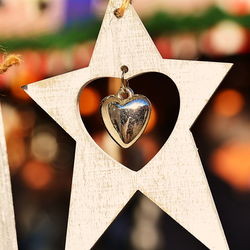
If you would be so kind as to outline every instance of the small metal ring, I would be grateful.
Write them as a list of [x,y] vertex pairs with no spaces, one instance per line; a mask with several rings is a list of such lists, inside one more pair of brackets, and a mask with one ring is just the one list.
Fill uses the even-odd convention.
[[[118,92],[117,95],[118,98],[121,99],[126,99],[131,98],[134,94],[133,90],[131,88],[127,87],[125,88],[121,87]],[[124,98],[124,95],[128,95],[126,96]]]

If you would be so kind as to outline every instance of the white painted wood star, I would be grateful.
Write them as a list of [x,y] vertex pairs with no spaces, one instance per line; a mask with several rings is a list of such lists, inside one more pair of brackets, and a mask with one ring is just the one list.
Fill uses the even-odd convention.
[[[211,96],[230,68],[232,64],[174,60],[163,60],[132,6],[129,6],[123,18],[117,19],[112,12],[121,4],[121,0],[110,0],[89,67],[31,84],[26,87],[26,91],[76,142],[76,149],[66,245],[66,250],[81,250],[90,249],[111,223],[136,191],[139,190],[210,249],[221,250],[229,249],[221,225],[190,129],[195,120]],[[82,88],[96,78],[109,77],[120,77],[122,64],[129,66],[129,71],[126,75],[130,77],[147,72],[160,72],[167,75],[175,82],[180,94],[180,113],[174,129],[168,140],[156,156],[140,171],[134,172],[114,160],[97,146],[88,133],[81,120],[78,104],[79,94]]]
[[4,133],[4,127],[2,119],[2,105],[0,105],[0,250],[18,250],[17,243],[14,214],[12,195],[11,188],[10,174],[7,153],[5,138]]

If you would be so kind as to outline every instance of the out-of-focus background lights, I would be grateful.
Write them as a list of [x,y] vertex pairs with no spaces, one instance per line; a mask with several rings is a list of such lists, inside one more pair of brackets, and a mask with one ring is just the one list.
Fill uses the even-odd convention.
[[229,142],[224,145],[216,150],[213,154],[211,158],[213,168],[216,174],[217,174],[222,178],[228,182],[235,188],[239,190],[245,191],[250,189],[250,156],[249,158],[250,152],[250,141],[232,141],[234,142]]
[[227,117],[231,117],[236,115],[241,111],[244,106],[245,101],[244,100],[243,95],[237,91],[232,89],[226,89],[221,92],[216,95],[218,96],[215,96],[213,107],[214,111],[217,115]]
[[[87,66],[90,60],[96,39],[107,4],[107,0],[0,0],[0,53],[16,53],[22,55],[22,64],[0,75],[0,86],[7,146],[12,183],[19,246],[20,250],[59,250],[64,249],[74,156],[75,141],[26,95],[21,86],[49,77]],[[133,5],[142,19],[154,42],[163,58],[233,62],[235,66],[223,82],[192,128],[195,138],[226,235],[231,249],[236,250],[250,250],[249,230],[250,226],[250,125],[250,0],[134,0]],[[79,96],[79,112],[87,129],[95,142],[114,159],[135,170],[146,164],[158,152],[171,131],[175,116],[178,114],[176,97],[167,90],[160,89],[162,83],[156,75],[150,74],[145,84],[133,86],[137,91],[151,97],[153,108],[151,118],[144,134],[132,150],[121,150],[110,138],[103,128],[99,114],[99,104],[103,97],[111,93],[115,93],[119,87],[119,79],[107,79],[92,83],[82,90]],[[140,250],[191,249],[203,249],[201,245],[194,245],[195,240],[164,215],[160,209],[143,196],[137,195],[133,205],[128,208],[106,232],[94,249],[136,249]],[[151,82],[162,91],[152,92]],[[163,105],[165,99],[169,104]],[[170,104],[176,108],[169,109]]]

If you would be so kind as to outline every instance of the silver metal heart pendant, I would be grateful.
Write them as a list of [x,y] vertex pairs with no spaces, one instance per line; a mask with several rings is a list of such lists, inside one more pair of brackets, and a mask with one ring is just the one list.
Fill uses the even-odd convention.
[[[127,148],[134,144],[142,134],[147,126],[150,117],[151,111],[151,103],[145,96],[141,95],[133,94],[133,91],[129,88],[124,89],[120,89],[117,95],[112,95],[107,97],[102,101],[101,106],[101,112],[102,118],[107,130],[113,139],[123,148]],[[125,98],[123,98],[123,94],[129,95]]]
[[150,102],[145,96],[141,95],[135,94],[129,86],[128,81],[124,79],[124,75],[128,72],[128,66],[122,66],[121,86],[117,94],[109,96],[103,99],[101,105],[101,115],[106,128],[110,135],[121,147],[126,148],[130,147],[132,145],[137,141],[144,131],[148,123],[150,116],[152,107]]

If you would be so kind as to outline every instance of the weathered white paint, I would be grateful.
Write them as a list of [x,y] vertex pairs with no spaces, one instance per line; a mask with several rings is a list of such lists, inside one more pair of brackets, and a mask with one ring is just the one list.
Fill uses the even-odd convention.
[[[107,10],[89,67],[28,85],[26,91],[56,122],[76,140],[76,151],[66,246],[66,250],[81,250],[90,249],[137,190],[142,192],[210,249],[221,250],[229,249],[228,247],[196,148],[194,141],[189,129],[219,84],[230,68],[232,64],[170,60],[163,60],[131,5],[123,18],[118,19],[113,15],[113,11],[122,4],[120,0],[110,0]],[[78,98],[81,88],[94,79],[102,77],[121,77],[120,65],[126,65],[130,68],[126,76],[131,77],[141,73],[153,71],[164,73],[174,81],[178,88],[181,102],[179,117],[175,127],[170,137],[158,154],[139,172],[134,172],[115,161],[98,147],[89,135],[81,121],[78,104]]]
[[7,156],[6,146],[4,134],[4,130],[2,118],[1,105],[0,106],[0,250],[17,250],[16,232],[15,227],[14,216],[14,212],[12,198],[11,186],[9,168]]

